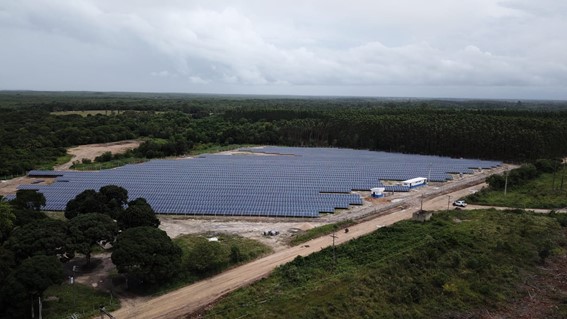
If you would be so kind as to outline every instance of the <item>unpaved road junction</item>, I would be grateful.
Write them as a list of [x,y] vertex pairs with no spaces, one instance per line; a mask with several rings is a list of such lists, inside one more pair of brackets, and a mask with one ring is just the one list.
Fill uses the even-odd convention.
[[[300,245],[279,250],[270,255],[224,272],[214,277],[207,279],[155,298],[151,298],[124,300],[121,308],[112,314],[117,318],[183,318],[213,302],[224,295],[239,288],[250,284],[270,274],[275,268],[292,260],[298,256],[305,256],[332,245],[333,239],[329,236],[323,236]],[[509,167],[504,166],[487,172],[479,173],[450,183],[442,184],[437,187],[429,186],[413,192],[406,196],[382,205],[363,207],[357,211],[333,216],[334,222],[341,219],[354,218],[363,221],[349,228],[349,233],[337,232],[335,243],[340,244],[402,220],[410,219],[413,213],[422,207],[426,210],[444,210],[450,208],[450,198],[454,200],[478,190],[484,185],[485,178],[490,174],[501,172]]]

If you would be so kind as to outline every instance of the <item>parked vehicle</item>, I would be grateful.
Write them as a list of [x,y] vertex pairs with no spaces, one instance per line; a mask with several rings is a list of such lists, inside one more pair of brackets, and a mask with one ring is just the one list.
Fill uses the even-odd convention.
[[453,206],[460,207],[466,207],[467,205],[467,203],[463,200],[458,200],[454,202],[453,201]]

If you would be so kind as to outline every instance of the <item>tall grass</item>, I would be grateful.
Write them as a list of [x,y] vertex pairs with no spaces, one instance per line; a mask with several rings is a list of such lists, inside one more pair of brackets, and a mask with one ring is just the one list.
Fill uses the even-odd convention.
[[328,235],[336,231],[341,230],[347,227],[351,226],[356,223],[351,220],[347,220],[336,223],[325,225],[313,228],[306,231],[307,232],[300,233],[292,237],[290,241],[290,245],[295,246],[321,236]]
[[537,271],[537,266],[544,262],[547,256],[562,252],[566,242],[561,226],[553,217],[538,216],[518,211],[483,210],[439,213],[428,223],[406,221],[380,229],[371,234],[336,247],[337,265],[333,263],[332,249],[328,248],[307,257],[297,257],[294,261],[279,268],[268,278],[228,296],[207,312],[204,318],[448,318],[473,317],[484,309],[496,308],[501,303],[515,297],[518,286],[526,276]]
[[64,284],[52,286],[44,292],[44,306],[43,317],[47,319],[52,319],[69,318],[73,314],[77,314],[82,318],[91,318],[99,314],[99,306],[104,306],[107,311],[112,311],[119,308],[120,303],[118,299],[111,294],[103,292],[82,284],[76,283],[72,284],[64,283]]
[[521,185],[511,188],[510,187],[504,195],[504,190],[493,190],[488,188],[467,197],[467,201],[474,204],[498,206],[518,208],[533,208],[554,209],[567,207],[567,168],[564,168],[555,173],[547,173],[541,174],[538,178],[528,181]]

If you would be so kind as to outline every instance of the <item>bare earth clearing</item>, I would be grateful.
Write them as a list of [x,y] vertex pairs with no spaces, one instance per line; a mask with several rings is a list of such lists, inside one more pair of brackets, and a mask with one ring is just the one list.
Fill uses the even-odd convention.
[[[104,153],[109,151],[114,154],[123,153],[131,149],[137,148],[141,143],[142,141],[130,140],[116,142],[99,144],[92,144],[82,145],[68,149],[67,153],[73,156],[70,161],[64,164],[54,167],[54,170],[69,170],[75,161],[79,161],[86,159],[94,160],[94,158],[103,154]],[[37,179],[26,176],[0,182],[0,195],[4,196],[11,194],[15,194],[18,186],[33,184],[31,183]]]
[[[181,220],[162,218],[162,227],[171,235],[190,232],[198,233],[203,230],[224,231],[266,241],[261,232],[267,228],[283,230],[288,227],[297,227],[306,223],[314,225],[320,222],[324,224],[346,219],[367,220],[349,228],[349,233],[339,232],[335,244],[340,244],[371,232],[377,229],[412,217],[412,213],[420,209],[423,200],[423,208],[427,210],[447,210],[448,195],[455,199],[479,190],[483,185],[484,179],[490,174],[503,171],[510,168],[505,166],[486,172],[478,173],[449,183],[425,187],[406,194],[397,194],[386,199],[371,202],[348,211],[322,217],[290,223],[286,221],[268,223],[268,221],[235,221],[216,219],[222,224],[214,226],[214,220],[191,219]],[[324,236],[294,247],[283,246],[286,240],[270,238],[266,239],[275,243],[275,253],[241,266],[234,268],[216,276],[152,299],[144,298],[128,299],[123,303],[122,308],[112,314],[117,318],[176,318],[185,317],[200,310],[224,295],[239,288],[250,284],[268,275],[275,268],[292,260],[299,255],[305,256],[332,245],[332,237]],[[288,236],[289,232],[283,232],[282,237]]]
[[72,165],[74,161],[82,161],[83,159],[87,159],[94,160],[94,158],[101,155],[106,152],[110,152],[113,154],[117,154],[126,152],[128,150],[137,148],[141,143],[141,141],[133,140],[122,141],[109,143],[99,144],[94,144],[82,145],[68,149],[67,153],[73,156],[69,162],[59,166],[54,167],[54,170],[69,170]]
[[[431,183],[429,186],[406,193],[397,193],[382,199],[371,199],[368,192],[358,193],[365,198],[364,205],[311,219],[240,218],[204,217],[160,216],[161,224],[160,228],[166,231],[171,238],[186,234],[209,234],[222,233],[235,234],[260,241],[272,247],[275,253],[230,270],[211,278],[155,298],[121,295],[122,308],[112,314],[117,318],[177,318],[190,316],[232,291],[252,283],[268,275],[276,267],[292,260],[299,255],[306,256],[332,244],[332,238],[326,235],[299,246],[290,247],[286,244],[293,234],[315,227],[348,219],[356,220],[362,222],[349,228],[349,233],[337,232],[336,245],[372,232],[377,229],[411,217],[412,213],[422,208],[431,211],[453,209],[451,203],[455,200],[479,190],[485,186],[484,181],[488,175],[515,168],[511,166],[505,165],[499,168],[477,172],[473,175],[466,175],[462,178],[455,176],[455,180],[447,183]],[[59,170],[68,170],[74,161],[79,161],[84,158],[93,159],[107,151],[119,153],[138,146],[140,141],[124,141],[114,143],[85,145],[73,148],[67,151],[74,156],[70,162],[55,168]],[[100,265],[87,273],[77,273],[77,281],[107,291],[112,290],[107,274],[114,269],[108,253],[95,256],[101,260]],[[14,194],[18,185],[30,183],[36,179],[21,177],[0,184],[0,194]],[[263,236],[263,231],[276,230],[281,233],[277,236]],[[225,152],[226,155],[240,155],[241,152]]]

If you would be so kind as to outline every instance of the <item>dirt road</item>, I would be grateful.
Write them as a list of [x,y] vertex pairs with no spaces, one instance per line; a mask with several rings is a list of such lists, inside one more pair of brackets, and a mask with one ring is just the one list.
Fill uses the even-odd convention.
[[141,141],[133,140],[126,140],[117,142],[98,144],[93,144],[81,145],[76,147],[70,148],[67,151],[68,154],[73,155],[70,161],[64,164],[54,167],[54,170],[68,170],[72,166],[74,161],[80,161],[84,159],[89,159],[94,160],[94,158],[103,154],[104,153],[109,151],[113,154],[123,153],[128,150],[137,148],[141,143]]
[[[73,156],[70,161],[64,164],[54,167],[54,170],[69,170],[74,161],[80,161],[83,159],[89,159],[94,160],[94,158],[101,155],[105,152],[109,151],[114,154],[127,152],[127,150],[137,148],[141,143],[142,141],[130,140],[116,142],[99,144],[92,144],[82,145],[68,149],[67,153]],[[36,178],[30,178],[26,176],[14,178],[9,180],[1,181],[0,186],[0,195],[3,196],[17,193],[16,192],[19,185],[28,185],[37,180]]]
[[[183,317],[213,302],[222,296],[239,288],[250,284],[270,274],[275,268],[292,260],[298,256],[305,256],[332,245],[332,237],[324,236],[308,242],[302,245],[289,248],[233,269],[211,278],[152,299],[123,304],[122,308],[112,314],[118,319],[129,318],[176,318]],[[420,199],[416,196],[405,203],[410,207],[383,215],[350,227],[348,233],[338,232],[335,243],[340,244],[369,233],[381,227],[387,226],[402,220],[411,218],[413,212],[420,208]],[[439,207],[446,208],[447,195],[443,195],[424,203],[424,208],[431,207]],[[477,189],[481,186],[474,186],[448,194],[453,198],[460,197]]]

